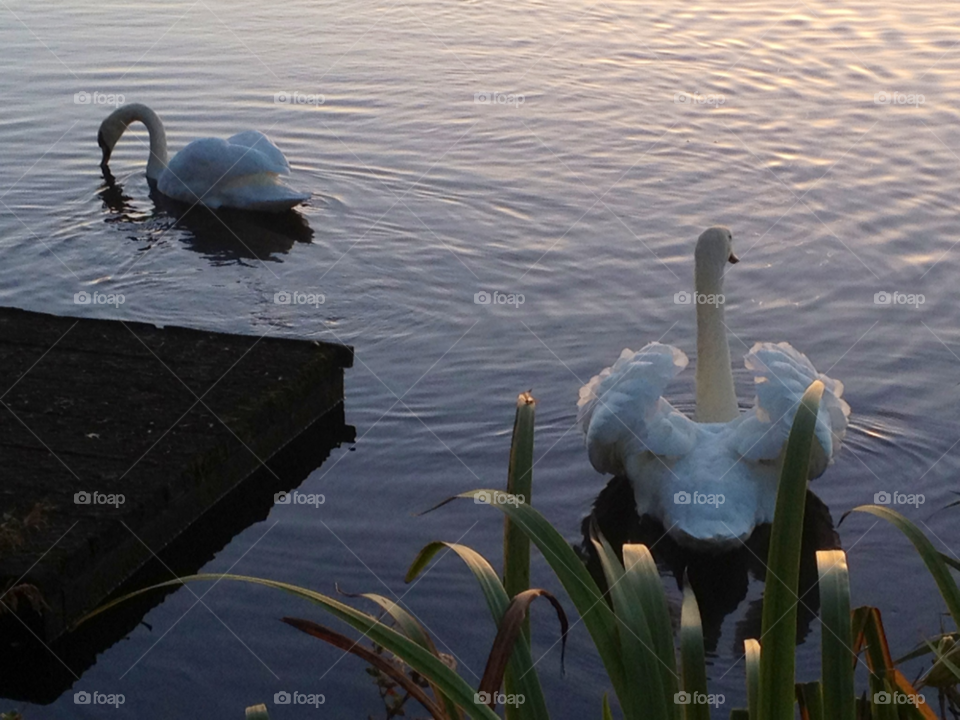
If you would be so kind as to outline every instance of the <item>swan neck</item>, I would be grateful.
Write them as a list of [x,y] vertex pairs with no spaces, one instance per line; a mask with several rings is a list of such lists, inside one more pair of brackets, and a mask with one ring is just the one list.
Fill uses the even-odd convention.
[[695,280],[697,323],[696,402],[696,421],[706,423],[727,422],[740,415],[735,393],[729,345],[724,320],[723,288],[722,275],[716,272],[705,272],[697,268]]
[[167,166],[168,161],[167,146],[164,127],[160,117],[150,108],[143,104],[133,103],[119,108],[116,112],[125,127],[134,122],[139,121],[145,125],[149,133],[150,152],[146,172],[147,178],[155,182],[159,179],[160,175]]
[[150,124],[144,123],[148,129],[150,141],[150,157],[148,161],[147,169],[146,173],[148,178],[155,181],[158,180],[161,173],[167,166],[168,158],[165,133],[162,123],[157,115],[153,114],[155,120],[155,124]]

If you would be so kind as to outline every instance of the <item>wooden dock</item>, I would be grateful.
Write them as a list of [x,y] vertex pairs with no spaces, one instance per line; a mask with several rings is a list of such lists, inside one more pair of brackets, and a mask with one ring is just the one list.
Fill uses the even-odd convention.
[[[309,428],[321,428],[309,441],[321,461],[333,446],[352,438],[343,422],[343,370],[352,366],[353,353],[350,347],[319,342],[224,334],[109,320],[76,319],[0,307],[0,646],[32,636],[48,644],[63,634],[77,618],[90,611],[195,523],[229,493],[250,477],[267,477],[251,500],[264,515],[272,504],[272,492],[293,485],[272,469],[270,459]],[[299,447],[299,456],[310,455],[310,448]]]

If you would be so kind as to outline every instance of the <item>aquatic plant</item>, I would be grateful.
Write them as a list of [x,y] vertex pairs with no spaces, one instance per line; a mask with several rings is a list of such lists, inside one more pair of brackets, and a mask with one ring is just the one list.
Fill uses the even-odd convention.
[[[440,654],[423,626],[393,600],[372,593],[358,596],[375,603],[392,624],[328,596],[290,584],[260,578],[204,573],[154,586],[109,602],[87,618],[141,593],[193,580],[232,580],[277,588],[314,602],[399,659],[427,682],[423,688],[397,665],[346,636],[308,619],[282,618],[289,625],[363,659],[412,696],[437,720],[458,720],[465,717],[493,720],[498,699],[524,698],[504,708],[510,720],[547,720],[549,713],[532,656],[527,615],[534,598],[545,597],[556,610],[564,639],[569,625],[560,602],[545,590],[529,588],[529,544],[534,543],[554,572],[592,638],[607,673],[620,715],[626,720],[709,720],[711,701],[707,683],[703,635],[697,602],[689,583],[685,583],[680,625],[679,662],[663,585],[649,548],[640,544],[624,544],[621,559],[595,526],[590,533],[609,589],[602,591],[568,542],[531,504],[535,400],[526,392],[520,396],[515,420],[507,492],[484,488],[457,495],[498,509],[505,517],[503,581],[486,559],[465,545],[438,541],[428,544],[418,554],[406,574],[411,582],[441,550],[449,549],[462,560],[478,581],[497,631],[479,687],[471,687]],[[797,685],[795,677],[797,590],[808,467],[823,386],[818,380],[807,389],[793,423],[784,456],[769,552],[761,637],[745,641],[747,707],[729,712],[735,720],[793,720],[797,707],[803,720],[892,720],[896,718],[937,718],[891,658],[879,610],[868,606],[850,610],[849,579],[845,553],[839,550],[818,551],[822,632],[822,680]],[[884,506],[862,506],[850,511],[871,513],[895,525],[912,543],[933,576],[953,618],[960,628],[960,590],[950,571],[960,564],[936,551],[929,539],[904,517]],[[943,635],[901,660],[932,653],[935,664],[917,685],[935,687],[949,699],[960,678],[957,633]],[[869,691],[857,697],[853,673],[863,650],[869,674]],[[265,705],[247,708],[247,720],[267,720]],[[616,717],[608,695],[604,695],[600,710],[604,720]]]

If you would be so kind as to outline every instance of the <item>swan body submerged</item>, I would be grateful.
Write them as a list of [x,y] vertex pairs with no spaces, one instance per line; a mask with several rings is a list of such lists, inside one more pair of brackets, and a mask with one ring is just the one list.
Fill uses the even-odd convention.
[[164,196],[193,205],[199,203],[213,209],[222,207],[271,212],[285,211],[308,199],[309,194],[296,191],[280,182],[280,176],[290,175],[290,167],[282,152],[262,133],[251,130],[239,133],[227,139],[205,138],[194,140],[168,161],[165,131],[159,116],[147,106],[137,103],[121,106],[102,122],[98,135],[98,142],[103,152],[101,166],[106,168],[114,147],[126,128],[133,122],[142,122],[147,128],[150,140],[150,152],[146,176]]
[[[633,487],[639,513],[655,516],[680,544],[697,549],[723,550],[746,540],[757,525],[773,521],[781,457],[802,395],[813,380],[821,380],[825,387],[819,411],[810,475],[817,478],[836,455],[845,433],[850,408],[842,398],[843,384],[818,372],[807,358],[788,344],[757,343],[745,357],[745,365],[754,375],[757,394],[753,408],[741,414],[736,399],[722,303],[697,303],[696,415],[691,420],[661,396],[668,383],[689,364],[685,353],[674,347],[654,342],[635,352],[625,349],[616,363],[591,379],[580,391],[578,422],[584,434],[591,464],[601,473],[627,475]],[[732,250],[732,235],[727,228],[714,227],[701,234],[695,251],[697,299],[721,295],[726,263],[738,261]]]

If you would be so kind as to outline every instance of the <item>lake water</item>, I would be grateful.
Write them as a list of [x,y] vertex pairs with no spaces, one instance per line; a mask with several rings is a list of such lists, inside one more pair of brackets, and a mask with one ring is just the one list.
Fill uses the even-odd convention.
[[[475,581],[456,558],[446,557],[412,588],[402,578],[418,549],[433,538],[464,542],[499,564],[500,515],[467,502],[413,517],[454,492],[504,483],[516,394],[531,388],[539,401],[534,504],[572,541],[605,480],[592,470],[574,425],[578,387],[629,347],[661,338],[695,357],[695,314],[672,297],[692,287],[694,239],[709,225],[729,224],[742,262],[727,273],[726,304],[735,357],[758,340],[790,342],[845,385],[853,422],[840,459],[812,487],[835,519],[883,491],[924,494],[924,505],[902,509],[952,552],[960,550],[956,510],[937,512],[958,490],[960,255],[956,190],[960,183],[960,6],[928,2],[635,3],[390,2],[7,2],[0,9],[0,304],[69,315],[112,317],[249,334],[325,339],[354,345],[357,359],[346,380],[346,415],[359,437],[353,451],[339,450],[299,488],[327,498],[322,508],[282,506],[237,536],[204,570],[266,576],[333,593],[334,587],[401,596],[475,684],[494,632]],[[173,593],[51,706],[1,702],[32,720],[99,716],[72,701],[75,690],[125,694],[117,717],[241,718],[244,706],[267,701],[276,718],[294,717],[270,702],[278,690],[325,694],[320,716],[381,718],[384,712],[361,662],[281,624],[283,614],[326,620],[310,605],[265,589],[219,584],[197,608],[188,589]],[[289,183],[315,195],[286,228],[180,222],[153,203],[145,177],[146,131],[125,134],[110,163],[127,199],[105,194],[95,135],[112,95],[148,104],[162,116],[172,152],[194,138],[260,128],[285,152],[294,170]],[[942,605],[933,582],[902,535],[867,516],[854,516],[838,528],[851,565],[854,603],[880,606],[895,656],[939,629]],[[546,607],[533,606],[534,649],[552,713],[559,718],[597,717],[608,683],[581,623],[573,631],[561,677],[557,624]],[[722,716],[744,702],[742,654],[735,631],[764,587],[754,578],[746,598],[723,622],[710,662],[710,690],[726,695]],[[799,679],[819,677],[820,631],[816,620],[800,650]],[[120,308],[74,305],[73,294],[82,290],[124,294]],[[284,290],[324,294],[322,306],[277,305],[273,295]],[[669,389],[680,408],[693,407],[692,369]],[[523,294],[523,305],[476,305],[481,291]],[[876,304],[880,292],[923,295],[923,304]],[[543,558],[534,555],[534,583],[557,589]],[[751,398],[750,377],[737,372],[738,396]],[[679,598],[673,577],[664,578],[673,603]]]

